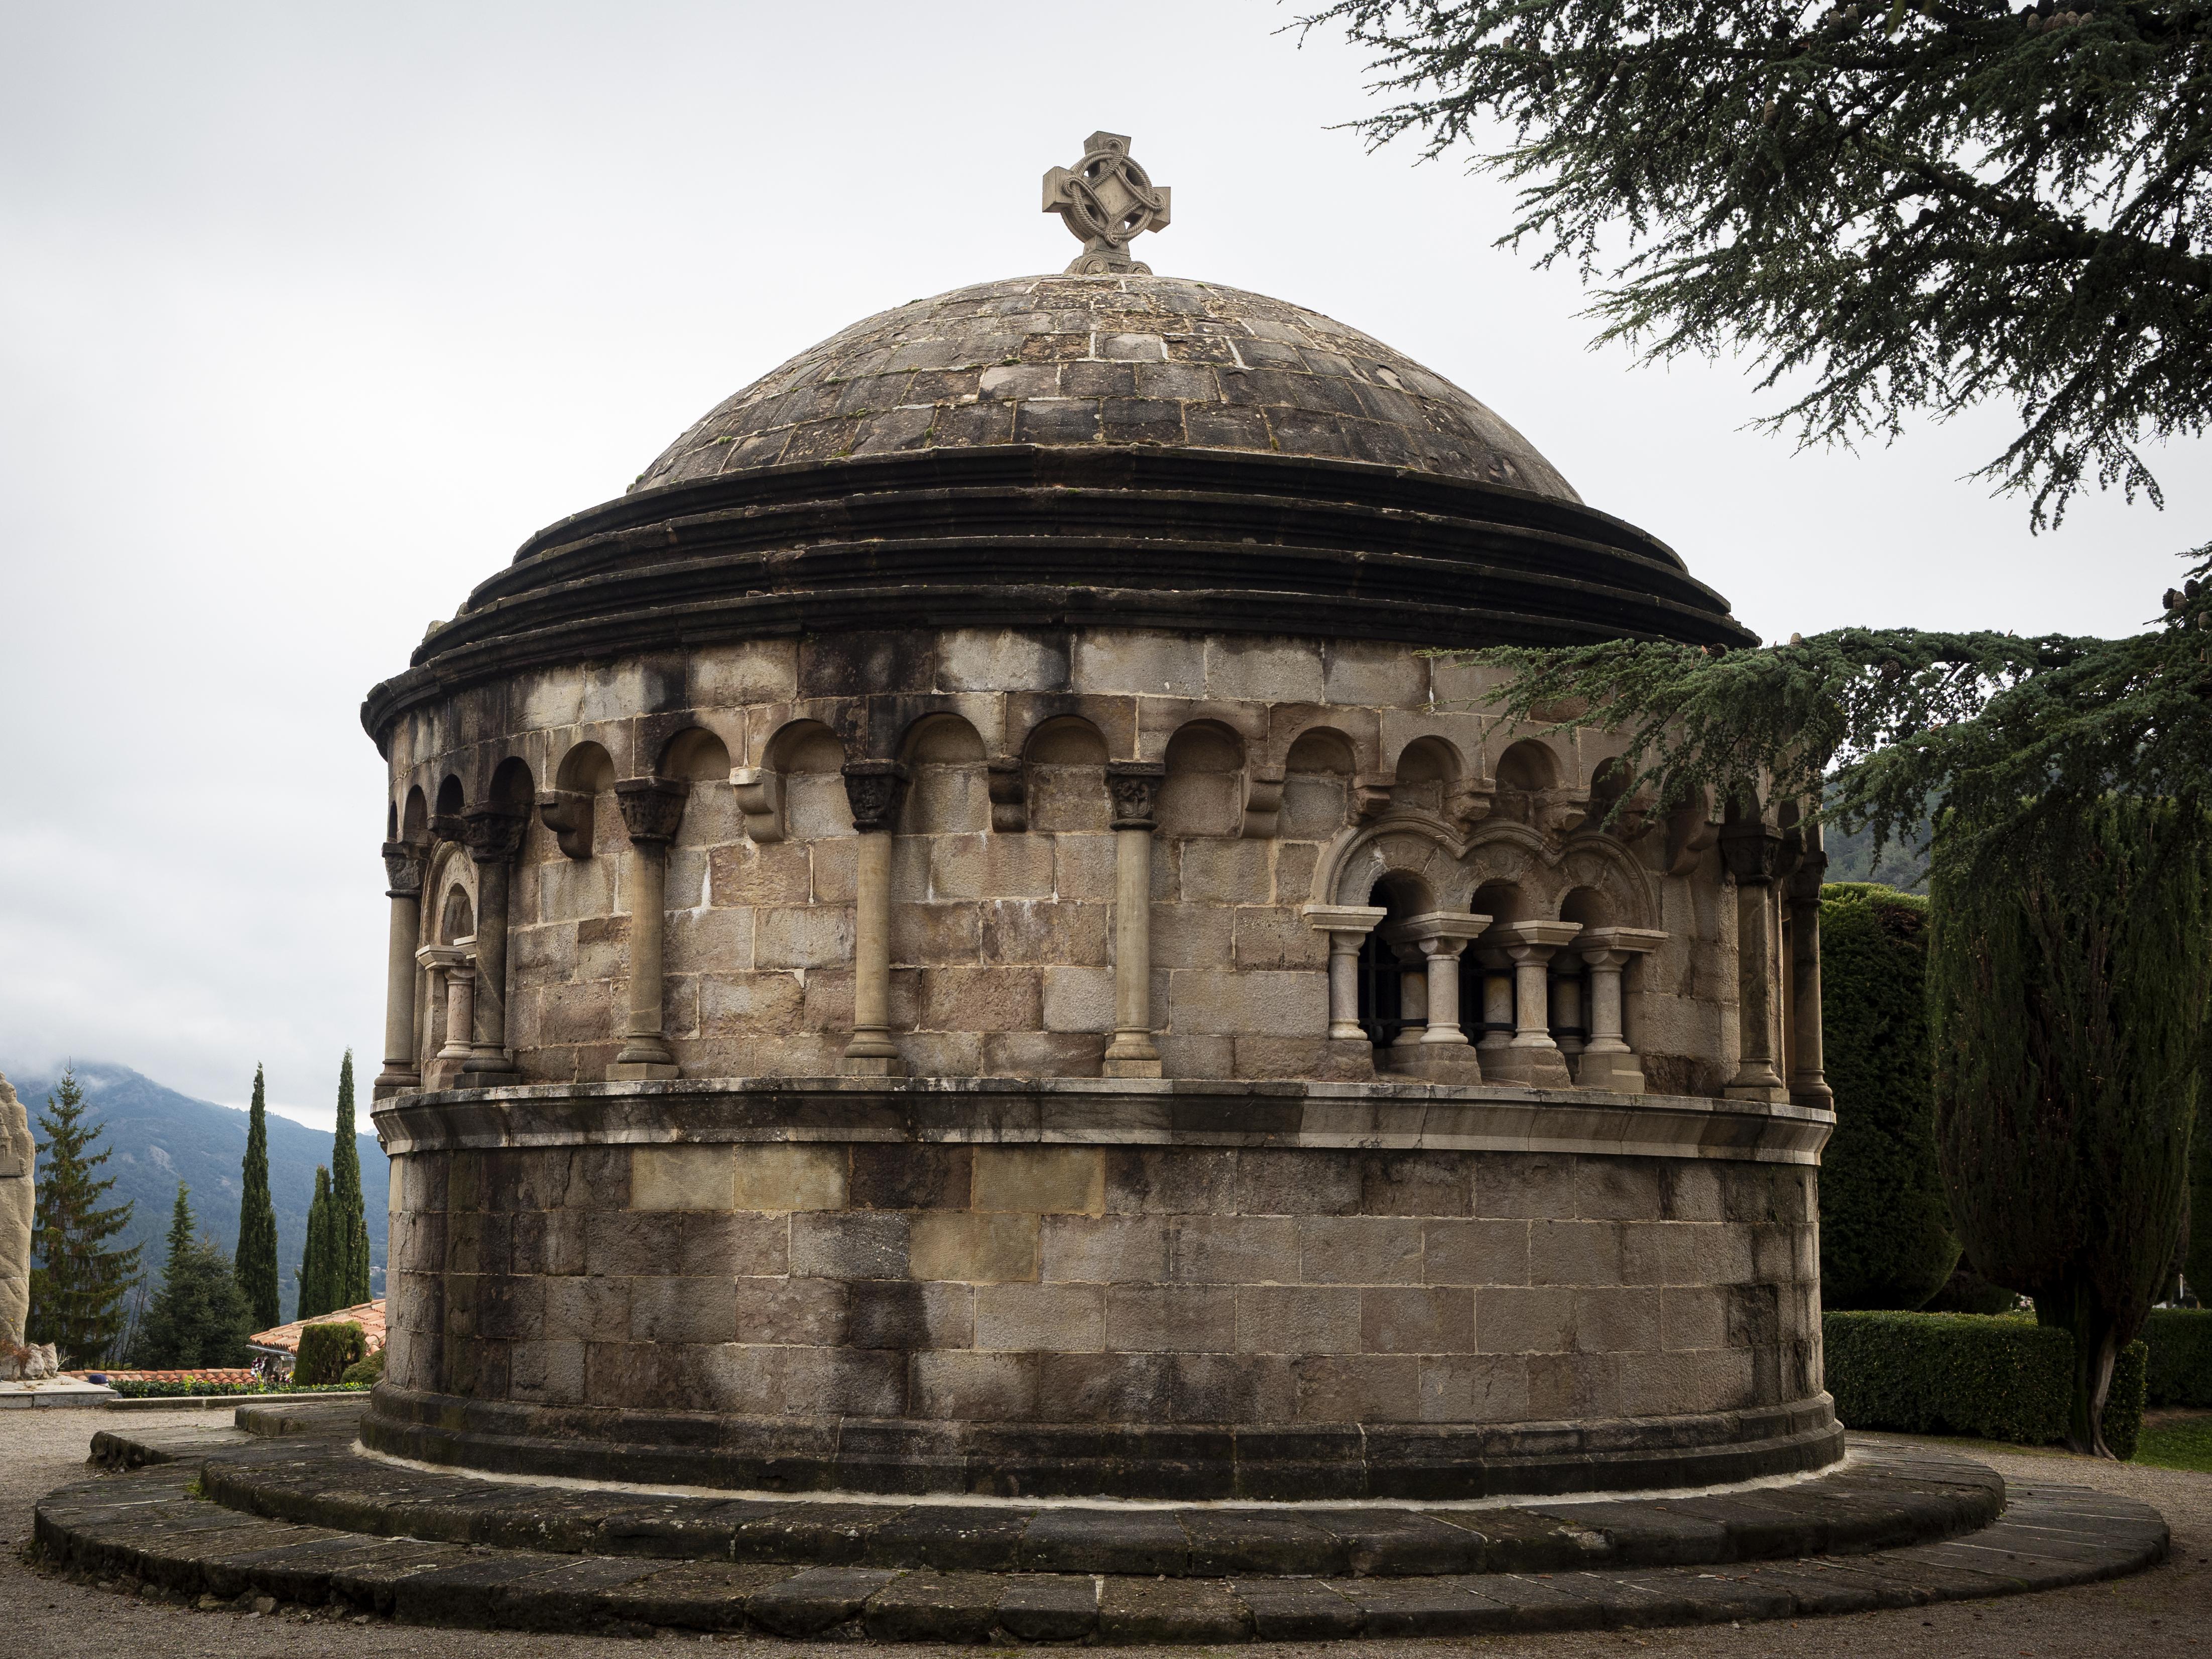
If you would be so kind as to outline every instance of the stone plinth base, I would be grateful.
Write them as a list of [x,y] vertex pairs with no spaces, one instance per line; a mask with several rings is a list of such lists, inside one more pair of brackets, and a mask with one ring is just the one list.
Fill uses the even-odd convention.
[[834,1078],[541,1087],[403,1098],[376,1109],[395,1180],[387,1379],[364,1431],[370,1444],[423,1460],[516,1472],[773,1488],[1194,1498],[1414,1498],[1707,1484],[1815,1468],[1841,1454],[1820,1369],[1813,1160],[1832,1118],[1790,1106],[1437,1085]]

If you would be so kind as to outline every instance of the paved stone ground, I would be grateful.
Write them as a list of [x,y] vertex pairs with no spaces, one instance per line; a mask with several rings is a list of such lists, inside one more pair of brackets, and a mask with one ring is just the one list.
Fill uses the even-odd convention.
[[[1977,1655],[2124,1655],[2132,1659],[2212,1648],[2212,1476],[2091,1464],[2080,1459],[1972,1449],[2014,1481],[2084,1484],[2155,1504],[2173,1527],[2173,1556],[2168,1565],[2119,1583],[2028,1596],[1778,1625],[1416,1642],[1369,1642],[1333,1654],[1474,1649],[1508,1654],[1576,1656],[1650,1650],[1716,1655],[1941,1653],[1949,1659]],[[407,1628],[376,1622],[357,1626],[318,1619],[312,1632],[288,1620],[143,1603],[38,1574],[10,1559],[0,1562],[0,1630],[13,1653],[68,1659],[124,1653],[187,1656],[437,1655],[564,1656],[620,1652],[613,1639]],[[0,1421],[0,1517],[13,1544],[28,1535],[32,1504],[47,1489],[85,1478],[83,1454],[93,1431],[115,1420],[100,1411],[59,1410]],[[137,1415],[131,1427],[206,1425],[204,1414]],[[750,1645],[787,1651],[804,1644],[755,1640]],[[1286,1644],[1265,1651],[1304,1652]]]

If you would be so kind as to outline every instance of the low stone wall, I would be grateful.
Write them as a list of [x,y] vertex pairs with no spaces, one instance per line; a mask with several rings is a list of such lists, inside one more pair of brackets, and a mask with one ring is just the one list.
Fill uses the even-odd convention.
[[673,1085],[401,1099],[377,1115],[394,1160],[390,1358],[367,1438],[440,1462],[743,1486],[1273,1496],[1419,1495],[1707,1481],[1820,1465],[1841,1453],[1820,1376],[1814,1168],[1827,1115],[1787,1107],[1475,1089],[1302,1085],[1212,1092],[1151,1083],[988,1086],[824,1081],[714,1087]]

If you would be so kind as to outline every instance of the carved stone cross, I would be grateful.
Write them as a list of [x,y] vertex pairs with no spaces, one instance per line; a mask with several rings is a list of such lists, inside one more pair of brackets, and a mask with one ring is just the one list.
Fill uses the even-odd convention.
[[1153,185],[1145,170],[1130,158],[1128,137],[1100,131],[1090,137],[1083,156],[1073,168],[1053,167],[1043,177],[1043,211],[1060,213],[1070,233],[1084,241],[1085,250],[1065,270],[1070,275],[1152,274],[1149,266],[1129,257],[1129,243],[1137,234],[1164,228],[1170,222],[1170,188]]

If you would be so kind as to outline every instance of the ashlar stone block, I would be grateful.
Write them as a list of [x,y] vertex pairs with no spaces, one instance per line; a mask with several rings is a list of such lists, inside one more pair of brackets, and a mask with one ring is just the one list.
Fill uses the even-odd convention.
[[745,1143],[724,1152],[732,1152],[732,1196],[727,1206],[745,1212],[842,1211],[847,1202],[848,1152],[842,1146],[795,1143]]
[[975,1152],[975,1208],[983,1212],[1075,1212],[1096,1215],[1104,1212],[1105,1154],[1103,1148],[1078,1146],[978,1146]]
[[737,1207],[735,1161],[732,1146],[708,1145],[640,1146],[632,1153],[631,1202],[635,1208],[646,1211],[727,1211]]

